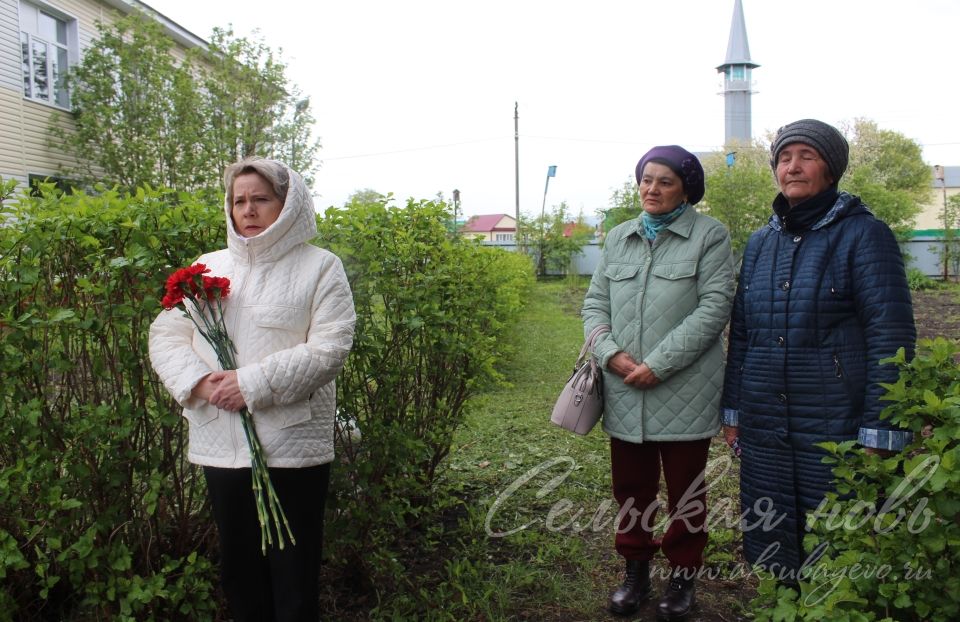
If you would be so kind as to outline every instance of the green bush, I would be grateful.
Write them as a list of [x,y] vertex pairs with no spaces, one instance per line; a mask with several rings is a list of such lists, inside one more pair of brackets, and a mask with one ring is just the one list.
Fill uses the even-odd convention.
[[960,425],[960,369],[956,361],[960,350],[953,342],[942,338],[920,341],[917,356],[907,363],[902,350],[890,360],[901,366],[899,381],[887,386],[885,416],[894,423],[913,432],[914,440],[904,451],[888,457],[870,456],[852,442],[823,444],[830,455],[824,459],[834,465],[836,492],[828,495],[828,504],[807,518],[814,531],[805,537],[805,549],[822,553],[818,561],[807,568],[807,579],[801,582],[801,593],[781,587],[778,592],[772,579],[764,582],[754,603],[757,620],[881,620],[945,622],[960,619]]
[[911,268],[907,270],[907,275],[908,285],[911,291],[917,291],[934,289],[938,289],[941,283],[925,275],[922,271],[916,268]]
[[[224,246],[225,231],[218,200],[146,190],[129,197],[118,193],[61,195],[48,184],[37,197],[11,195],[12,185],[0,182],[0,373],[5,381],[0,396],[0,620],[211,620],[219,617],[213,531],[200,472],[186,462],[186,423],[148,364],[147,327],[159,311],[158,293],[171,270],[191,263],[200,253]],[[342,412],[358,420],[363,439],[352,439],[339,428],[340,462],[332,489],[332,559],[338,562],[364,560],[389,572],[391,549],[412,535],[419,515],[446,503],[435,485],[469,395],[499,379],[495,365],[504,353],[497,333],[518,310],[532,277],[529,259],[448,236],[442,224],[450,218],[443,205],[411,202],[404,210],[378,203],[327,212],[320,243],[342,256],[355,294],[358,317],[356,346],[337,388]]]
[[409,201],[404,208],[394,206],[386,199],[356,200],[343,209],[330,208],[319,222],[321,244],[342,258],[353,291],[357,320],[353,349],[337,384],[341,421],[351,419],[359,425],[360,439],[338,429],[338,466],[334,471],[331,505],[334,509],[329,550],[332,560],[370,580],[399,572],[396,549],[418,532],[418,519],[447,501],[434,487],[456,429],[464,417],[467,398],[499,378],[495,365],[505,353],[498,337],[503,325],[519,311],[525,289],[533,283],[530,261],[522,255],[480,245],[449,234],[444,225],[452,217],[443,203]]
[[0,316],[2,392],[0,396],[0,619],[32,620],[123,619],[156,620],[213,618],[218,604],[212,593],[215,572],[204,553],[211,532],[204,501],[203,482],[185,459],[184,425],[178,409],[153,374],[147,360],[147,329],[160,308],[156,297],[170,269],[191,262],[202,251],[223,245],[223,213],[190,197],[146,191],[128,197],[117,194],[62,196],[48,185],[39,197],[6,199],[0,210]]

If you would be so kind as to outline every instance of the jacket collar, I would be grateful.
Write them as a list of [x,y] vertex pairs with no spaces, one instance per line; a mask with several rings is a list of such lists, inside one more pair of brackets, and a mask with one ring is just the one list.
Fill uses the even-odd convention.
[[[684,238],[689,238],[691,234],[696,216],[696,209],[692,204],[675,220],[664,228]],[[646,240],[642,217],[638,216],[634,221],[634,226],[629,235],[638,235],[641,239]]]
[[224,204],[227,228],[227,240],[229,251],[239,263],[267,262],[277,261],[295,247],[311,240],[317,235],[316,214],[310,193],[301,177],[291,169],[287,168],[290,180],[288,192],[278,219],[263,232],[253,238],[243,238],[235,230],[231,216],[231,210],[225,199]]
[[[861,202],[860,197],[844,192],[840,192],[834,204],[826,213],[826,214],[810,227],[810,230],[817,230],[825,228],[846,217],[857,214],[874,214],[866,205]],[[783,224],[779,216],[775,212],[770,218],[767,225],[774,230],[779,232],[784,230]]]
[[667,229],[680,236],[688,239],[691,235],[695,219],[695,208],[691,205],[678,218],[667,226]]

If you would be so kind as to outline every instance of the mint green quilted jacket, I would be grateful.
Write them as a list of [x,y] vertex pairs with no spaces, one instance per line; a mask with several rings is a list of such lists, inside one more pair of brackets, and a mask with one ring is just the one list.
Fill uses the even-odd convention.
[[[652,247],[644,236],[640,218],[617,225],[606,237],[600,262],[591,280],[582,311],[585,335],[599,324],[609,324],[612,331],[600,336],[593,350],[604,372],[604,402],[603,428],[609,435],[629,442],[694,440],[711,437],[720,430],[719,412],[724,373],[724,357],[721,334],[728,321],[735,290],[733,260],[728,230],[719,222],[690,208],[658,235]],[[661,382],[651,389],[640,390],[627,385],[606,367],[611,357],[621,350],[626,352],[639,362],[645,362]]]

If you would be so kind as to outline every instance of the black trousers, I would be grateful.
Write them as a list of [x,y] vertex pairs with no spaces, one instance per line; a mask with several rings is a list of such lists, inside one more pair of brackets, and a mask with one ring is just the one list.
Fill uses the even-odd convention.
[[266,557],[261,552],[261,527],[258,521],[250,469],[203,468],[220,539],[221,559],[221,579],[234,622],[316,622],[319,618],[319,572],[322,549],[324,506],[329,480],[330,464],[303,468],[270,468],[270,476],[297,544],[293,547],[287,538],[284,550],[268,545]]

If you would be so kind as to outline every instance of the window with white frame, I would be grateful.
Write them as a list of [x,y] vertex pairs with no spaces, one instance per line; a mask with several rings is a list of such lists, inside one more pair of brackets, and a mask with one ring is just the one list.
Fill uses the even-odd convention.
[[514,241],[514,234],[508,234],[496,233],[495,236],[495,241],[500,242],[509,242]]
[[19,6],[20,10],[20,29],[24,94],[29,99],[41,101],[63,108],[70,108],[69,94],[64,81],[71,57],[76,57],[70,50],[76,48],[76,32],[75,21],[63,15],[33,4],[21,2]]

